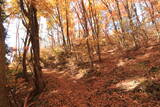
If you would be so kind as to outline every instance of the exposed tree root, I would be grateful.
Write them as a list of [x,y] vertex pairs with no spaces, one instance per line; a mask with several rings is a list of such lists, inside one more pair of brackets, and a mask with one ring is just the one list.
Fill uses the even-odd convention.
[[33,104],[32,100],[33,102],[33,100],[40,92],[37,91],[37,89],[35,89],[31,91],[25,98],[24,102],[23,107],[31,107]]

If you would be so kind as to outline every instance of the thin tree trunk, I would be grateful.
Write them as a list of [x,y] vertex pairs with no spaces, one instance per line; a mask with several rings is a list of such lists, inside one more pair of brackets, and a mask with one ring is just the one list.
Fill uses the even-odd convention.
[[30,44],[29,36],[27,35],[24,42],[24,46],[23,51],[24,49],[23,54],[22,62],[23,74],[26,81],[29,81],[27,71],[27,66],[26,61],[27,57],[26,59],[27,55],[28,48]]
[[64,31],[62,20],[61,13],[60,12],[59,5],[60,4],[56,3],[56,7],[58,14],[57,13],[58,17],[59,24],[61,31],[63,42],[63,46],[66,46],[66,43]]
[[144,36],[145,40],[146,44],[148,41],[148,36],[146,32],[143,28],[141,28],[141,24],[142,24],[139,18],[136,5],[134,4],[136,3],[132,3],[132,7],[136,16],[136,18],[139,29],[143,30],[141,31],[143,32],[145,37]]
[[99,32],[100,34],[99,22],[98,15],[96,10],[93,10],[93,8],[94,0],[93,1],[93,5],[90,0],[88,0],[89,2],[89,8],[90,6],[89,11],[90,9],[89,13],[90,17],[89,19],[89,23],[91,27],[93,38],[95,40],[96,44],[96,51],[98,58],[99,62],[101,62],[101,53],[99,41]]
[[154,8],[152,3],[150,2],[149,2],[151,6],[152,7],[149,7],[149,6],[145,0],[145,5],[148,7],[146,8],[151,8],[153,10],[149,10],[149,14],[151,19],[152,24],[154,25],[156,30],[158,34],[158,38],[160,41],[160,31],[154,18],[154,13],[155,15],[154,10]]
[[69,21],[69,16],[68,7],[69,9],[67,1],[65,0],[66,8],[65,6],[66,16],[66,31],[67,35],[66,33],[67,37],[67,43],[68,41],[67,45],[68,43],[70,50],[71,48],[71,42],[69,30],[70,30]]
[[132,18],[132,15],[129,8],[130,8],[129,5],[129,4],[128,0],[125,0],[126,3],[124,4],[122,1],[124,8],[125,6],[125,10],[126,10],[129,21],[129,23],[131,30],[132,30],[131,35],[132,36],[135,48],[138,48],[138,44],[136,39],[135,36],[134,26]]
[[82,10],[82,15],[84,23],[81,25],[83,25],[84,35],[85,39],[86,37],[86,42],[87,48],[89,59],[90,65],[92,70],[94,68],[93,59],[92,57],[90,45],[88,39],[89,33],[88,26],[87,17],[87,13],[85,7],[84,2],[85,1],[81,0],[81,4],[82,8],[81,6]]
[[[108,11],[111,16],[111,18],[115,32],[118,34],[118,29],[116,25],[115,19],[113,15],[112,11],[109,6],[109,4],[102,0],[101,0],[103,4],[104,4]],[[119,44],[121,45],[122,41],[123,41],[121,37],[122,36],[118,36],[119,42],[120,40]],[[112,44],[111,39],[110,41],[109,35],[105,33],[105,34],[107,37],[110,43]]]
[[122,43],[124,47],[126,47],[125,38],[125,31],[123,26],[123,22],[122,15],[120,10],[119,1],[117,0],[115,0],[117,8],[119,18],[120,22],[120,25],[122,33]]

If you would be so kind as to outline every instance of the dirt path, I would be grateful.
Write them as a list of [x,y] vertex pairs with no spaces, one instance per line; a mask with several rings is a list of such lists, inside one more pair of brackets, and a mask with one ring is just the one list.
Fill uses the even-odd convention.
[[[139,85],[135,79],[135,76],[138,81],[143,80],[147,80],[145,79],[141,79],[141,77],[143,78],[147,78],[151,75],[156,75],[153,73],[149,73],[150,68],[152,68],[152,66],[157,66],[160,62],[160,61],[155,61],[155,55],[157,59],[158,55],[159,57],[159,52],[156,53],[156,51],[150,54],[144,50],[140,50],[132,53],[132,52],[127,55],[131,57],[129,58],[124,57],[125,55],[123,56],[111,54],[106,55],[104,60],[100,65],[101,67],[99,75],[94,74],[91,76],[86,78],[76,79],[75,79],[69,75],[68,74],[67,76],[65,72],[56,72],[53,70],[44,70],[44,77],[46,80],[46,90],[39,96],[38,101],[36,101],[33,107],[154,107],[160,107],[160,102],[156,99],[145,92],[139,91],[130,91],[128,90],[126,91],[116,86],[117,83],[124,85],[123,81],[126,82],[130,82],[129,85],[135,84],[133,85]],[[125,85],[129,83],[127,83],[123,86],[127,87],[129,87]],[[154,62],[155,63],[150,63],[150,62]],[[149,62],[145,62],[148,61],[149,59]],[[149,52],[151,52],[150,49]],[[134,80],[133,82],[131,81]]]
[[47,89],[40,97],[41,101],[46,101],[46,97],[48,99],[47,102],[44,102],[44,105],[41,104],[42,107],[46,107],[46,103],[47,105],[47,107],[76,107],[76,105],[79,105],[79,107],[87,107],[87,96],[89,96],[90,92],[88,89],[88,88],[82,81],[78,81],[66,76],[62,76],[62,74],[54,72],[44,72],[44,78],[46,78],[47,85]]

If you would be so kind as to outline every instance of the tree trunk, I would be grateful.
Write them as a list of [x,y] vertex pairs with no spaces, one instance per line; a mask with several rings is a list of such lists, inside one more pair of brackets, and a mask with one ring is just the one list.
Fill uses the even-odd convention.
[[131,30],[132,30],[131,35],[133,39],[135,49],[136,48],[138,48],[139,44],[138,44],[135,36],[136,36],[134,28],[134,24],[132,18],[132,12],[131,14],[128,0],[124,1],[127,3],[124,4],[123,2],[123,6],[124,6],[127,13],[127,15],[128,17]]
[[27,72],[27,63],[26,65],[27,54],[28,48],[30,44],[29,36],[27,35],[24,42],[24,47],[23,51],[24,49],[23,53],[22,64],[23,71],[22,69],[25,80],[29,82],[29,80]]
[[71,51],[71,43],[70,34],[70,30],[69,21],[70,23],[69,16],[69,11],[68,10],[69,6],[67,5],[69,5],[67,1],[65,0],[66,8],[65,6],[66,18],[66,32],[67,40],[67,44],[69,47]]
[[4,32],[4,28],[2,22],[3,24],[1,13],[2,15],[2,9],[0,6],[0,107],[10,107],[9,102],[8,96],[8,92],[6,88],[6,77],[5,70],[6,72],[5,57],[5,41]]
[[119,18],[120,22],[120,26],[122,33],[122,43],[124,47],[128,47],[127,46],[125,39],[125,30],[124,29],[122,16],[120,8],[119,1],[117,0],[115,0],[117,8]]
[[147,33],[146,33],[145,29],[141,28],[142,24],[139,18],[137,8],[134,2],[132,5],[132,7],[136,16],[136,18],[138,25],[139,29],[142,29],[142,31],[144,34],[146,43],[147,43],[149,38],[148,37]]
[[57,13],[59,23],[59,27],[60,27],[63,41],[63,46],[66,46],[66,43],[64,31],[64,27],[63,26],[61,13],[59,8],[59,4],[57,3],[56,2],[56,7],[58,14]]
[[99,23],[100,25],[98,17],[97,10],[95,10],[92,8],[96,6],[93,4],[95,4],[94,0],[93,3],[89,0],[88,0],[89,2],[89,17],[91,18],[88,19],[91,29],[94,41],[96,42],[96,51],[98,58],[99,62],[101,62],[101,52],[100,48],[99,39],[100,28],[99,25],[100,27]]
[[40,53],[39,38],[39,27],[37,19],[37,11],[34,5],[32,3],[30,8],[31,10],[31,11],[29,15],[30,16],[29,23],[31,29],[30,34],[31,41],[32,45],[33,57],[33,61],[34,77],[35,79],[34,83],[35,87],[39,94],[40,91],[41,93],[42,91],[43,90],[45,86],[44,81],[42,77],[42,72],[40,64]]
[[20,7],[23,14],[28,20],[27,26],[25,26],[27,30],[27,34],[29,34],[30,38],[29,38],[31,42],[31,46],[32,46],[30,51],[32,52],[30,53],[34,53],[30,55],[32,55],[32,63],[34,75],[33,88],[34,94],[33,96],[43,91],[43,90],[45,86],[44,81],[42,76],[42,72],[40,64],[40,53],[39,36],[39,27],[37,17],[37,9],[36,9],[34,1],[31,1],[30,4],[26,4],[28,9],[26,10],[24,7],[24,0],[20,0]]
[[92,55],[90,46],[88,38],[89,34],[88,24],[87,19],[87,14],[86,9],[84,3],[84,2],[85,1],[81,0],[82,12],[83,21],[84,21],[83,25],[84,27],[83,28],[84,32],[84,36],[86,39],[86,44],[89,58],[89,62],[90,62],[91,69],[94,69],[94,67]]

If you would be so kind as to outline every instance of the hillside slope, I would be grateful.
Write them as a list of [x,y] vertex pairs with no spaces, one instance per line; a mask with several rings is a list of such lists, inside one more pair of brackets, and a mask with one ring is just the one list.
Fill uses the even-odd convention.
[[[91,71],[83,76],[84,75],[78,74],[72,74],[66,71],[58,71],[58,72],[54,69],[43,69],[44,75],[45,80],[46,78],[46,88],[42,94],[37,98],[39,99],[34,101],[32,107],[152,107],[156,107],[160,106],[160,83],[159,79],[160,75],[160,53],[159,51],[160,47],[155,45],[156,46],[152,46],[145,48],[141,48],[137,50],[133,50],[122,52],[117,51],[119,50],[112,50],[106,51],[103,55],[104,58],[102,63],[96,63],[100,66],[98,71]],[[81,76],[78,78],[76,77]]]

